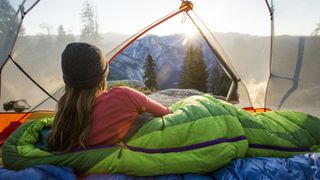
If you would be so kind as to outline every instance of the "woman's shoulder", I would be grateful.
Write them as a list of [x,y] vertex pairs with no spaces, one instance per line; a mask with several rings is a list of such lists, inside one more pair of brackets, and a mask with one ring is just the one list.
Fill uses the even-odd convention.
[[122,92],[135,91],[134,89],[127,86],[115,86],[117,87],[112,87],[112,88],[107,91],[109,92]]
[[127,93],[131,90],[128,90],[128,88],[124,86],[116,86],[118,87],[113,87],[103,92],[98,96],[97,96],[96,100],[97,102],[104,101],[107,99],[108,99],[108,101],[116,99],[123,99],[119,97],[122,97],[127,98],[129,93]]
[[102,94],[108,95],[121,94],[131,94],[136,92],[136,90],[134,90],[134,89],[127,86],[115,86],[117,87],[113,87],[108,90]]

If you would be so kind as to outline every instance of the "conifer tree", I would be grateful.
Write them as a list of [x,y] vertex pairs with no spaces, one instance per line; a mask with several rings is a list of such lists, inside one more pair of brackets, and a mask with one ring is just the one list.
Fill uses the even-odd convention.
[[201,48],[199,47],[198,47],[194,49],[191,45],[188,49],[186,57],[184,61],[180,75],[180,88],[187,89],[195,89],[203,92],[207,92],[207,83],[208,75],[206,69],[207,67],[205,63],[203,53]]
[[180,75],[180,82],[179,84],[180,88],[185,89],[191,88],[192,84],[192,67],[193,51],[192,47],[191,45],[188,49],[187,54],[184,60]]
[[216,65],[213,69],[212,67],[211,78],[212,88],[212,92],[214,95],[218,95],[226,97],[228,93],[229,89],[231,85],[231,80],[221,67],[220,65]]
[[320,23],[317,23],[316,27],[312,33],[311,35],[314,36],[319,36],[320,32],[319,34],[320,30]]
[[201,48],[199,47],[198,47],[194,49],[195,58],[194,56],[194,60],[194,80],[195,78],[194,82],[195,88],[196,89],[203,92],[207,92],[208,86],[207,87],[208,74],[206,68],[207,70],[207,66],[204,60],[204,56]]
[[99,27],[97,20],[97,16],[96,15],[92,4],[91,4],[87,1],[86,0],[83,6],[84,6],[80,14],[81,16],[82,26],[80,38],[81,41],[88,42],[92,43],[98,46],[102,45],[101,44],[101,39],[102,39],[99,33],[98,27]]
[[[63,26],[61,25],[60,24],[57,30],[58,33],[56,39],[56,46],[60,48],[62,47],[63,48],[69,43],[75,40],[74,36],[71,34],[67,34]],[[62,49],[59,49],[59,51],[62,51]]]
[[149,52],[146,59],[146,60],[144,64],[144,70],[145,70],[143,78],[144,78],[144,82],[147,88],[148,88],[152,90],[157,90],[159,89],[158,86],[156,79],[157,78],[156,75],[155,69],[156,65],[153,60],[153,58]]
[[[0,37],[10,29],[9,26],[10,28],[13,24],[14,26],[18,25],[18,21],[17,21],[14,19],[15,15],[15,11],[11,4],[10,5],[10,1],[6,0],[1,0],[0,7]],[[14,21],[14,25],[13,23]]]

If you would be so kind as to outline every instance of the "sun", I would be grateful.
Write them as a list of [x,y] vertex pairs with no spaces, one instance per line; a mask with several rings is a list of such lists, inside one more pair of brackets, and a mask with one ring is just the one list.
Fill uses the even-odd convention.
[[194,26],[192,22],[188,21],[184,23],[184,27],[182,28],[184,28],[184,32],[188,38],[192,38],[197,34],[197,30],[195,26]]
[[181,30],[181,31],[184,35],[184,40],[182,42],[183,45],[186,45],[191,43],[192,44],[196,39],[196,37],[199,32],[195,25],[194,25],[190,19],[185,20],[187,21],[183,21],[183,23],[179,26]]

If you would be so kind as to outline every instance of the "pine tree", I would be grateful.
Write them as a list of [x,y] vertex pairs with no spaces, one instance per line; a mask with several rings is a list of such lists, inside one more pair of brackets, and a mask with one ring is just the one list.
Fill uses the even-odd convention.
[[198,47],[194,49],[195,58],[194,56],[194,73],[195,85],[195,89],[196,89],[203,92],[207,92],[208,86],[207,87],[208,74],[206,68],[207,70],[207,66],[204,60],[204,56],[201,48],[199,47]]
[[218,95],[226,97],[228,93],[229,89],[231,85],[231,80],[227,74],[224,71],[221,67],[222,66],[218,65],[213,68],[212,67],[211,78],[212,88],[212,92],[214,95]]
[[10,1],[6,0],[1,0],[0,7],[0,37],[9,30],[12,25],[15,27],[18,25],[18,21],[14,18],[15,16],[15,11],[11,4],[10,5]]
[[316,27],[312,33],[311,35],[314,36],[318,36],[320,31],[320,23],[318,23],[317,22]]
[[65,38],[67,36],[63,26],[61,25],[59,25],[58,30],[57,28],[58,32],[57,41],[63,41]]
[[192,84],[192,70],[191,68],[193,56],[193,50],[191,45],[188,49],[186,57],[184,60],[180,75],[180,82],[179,84],[180,88],[185,89],[191,88]]
[[81,19],[83,26],[81,30],[80,40],[85,42],[89,42],[97,45],[98,46],[102,45],[101,44],[101,37],[98,30],[99,25],[98,24],[97,19],[93,6],[87,0],[84,4],[84,6],[80,15],[81,15]]
[[145,70],[143,78],[144,78],[144,82],[147,88],[151,89],[152,90],[157,90],[159,89],[158,86],[156,79],[156,77],[157,79],[155,70],[156,64],[154,62],[152,57],[150,53],[148,53],[146,60],[144,64],[144,70]]
[[60,25],[57,30],[58,34],[56,38],[56,47],[58,48],[58,52],[60,51],[61,53],[62,49],[64,49],[67,44],[75,40],[74,36],[71,34],[67,34],[63,26],[61,25]]
[[206,69],[207,67],[205,63],[203,53],[201,48],[199,47],[195,48],[194,50],[192,46],[191,45],[188,49],[186,57],[183,64],[180,76],[180,88],[187,89],[195,89],[203,92],[207,92],[207,83],[208,75]]

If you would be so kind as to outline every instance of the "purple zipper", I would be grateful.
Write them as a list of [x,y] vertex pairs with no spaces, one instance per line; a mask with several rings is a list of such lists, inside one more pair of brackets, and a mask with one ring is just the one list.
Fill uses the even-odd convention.
[[222,143],[229,142],[235,142],[248,139],[245,137],[247,136],[240,136],[232,138],[229,139],[225,138],[221,138],[213,140],[187,146],[174,148],[155,149],[151,149],[136,147],[131,146],[127,145],[128,149],[135,151],[147,153],[166,153],[179,152],[192,150],[206,147]]

